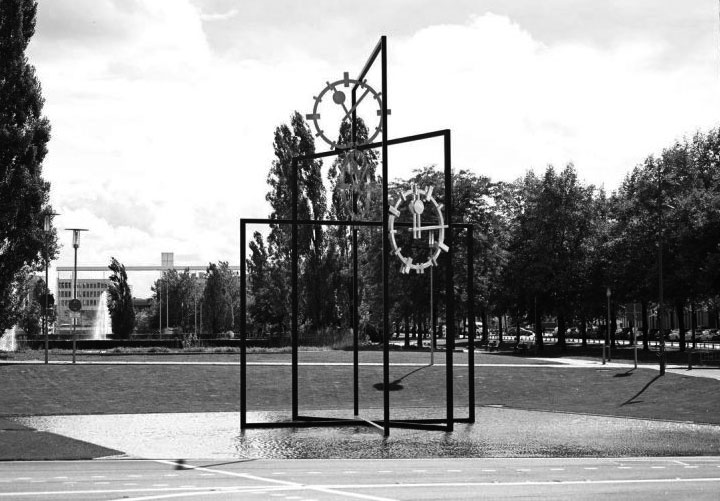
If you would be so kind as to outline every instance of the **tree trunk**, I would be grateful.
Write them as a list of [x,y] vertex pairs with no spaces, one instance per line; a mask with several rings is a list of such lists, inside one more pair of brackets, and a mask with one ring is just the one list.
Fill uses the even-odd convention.
[[498,344],[502,343],[503,339],[503,316],[499,314],[498,319]]
[[487,313],[485,309],[484,308],[481,312],[482,328],[482,337],[481,342],[486,343],[488,342],[489,327],[488,326],[488,317]]
[[679,351],[684,352],[686,347],[685,336],[685,331],[684,306],[684,302],[681,300],[677,300],[675,304],[676,314],[678,319],[679,341]]
[[421,320],[419,314],[416,313],[416,321],[417,329],[416,328],[417,335],[417,347],[420,348],[422,347],[422,327]]
[[405,314],[404,321],[404,347],[409,349],[410,345],[410,335],[409,316]]
[[616,309],[612,304],[610,312],[611,317],[610,319],[611,325],[609,326],[610,330],[611,349],[614,350],[616,347],[616,342],[617,320],[617,314]]
[[648,308],[647,301],[643,300],[641,303],[642,332],[643,336],[643,351],[649,351],[649,343],[648,336],[649,332],[648,319]]
[[565,317],[563,313],[559,313],[557,319],[557,327],[558,331],[557,336],[557,345],[564,351],[566,347],[566,326]]
[[692,346],[694,350],[696,347],[696,333],[697,323],[695,303],[691,302],[691,332]]
[[582,343],[582,347],[587,347],[587,322],[585,317],[583,316],[581,319],[580,326],[580,330]]
[[538,335],[542,338],[543,334],[543,330],[542,326],[541,317],[542,317],[541,312],[538,312],[536,307],[535,323],[535,327],[536,336]]

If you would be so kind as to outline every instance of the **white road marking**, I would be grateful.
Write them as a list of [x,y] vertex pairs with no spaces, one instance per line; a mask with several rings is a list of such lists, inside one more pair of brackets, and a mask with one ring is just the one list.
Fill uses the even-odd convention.
[[66,479],[69,477],[65,476],[56,476],[52,478],[56,479]]
[[286,473],[284,472],[274,472],[270,474],[274,475],[286,475]]
[[696,469],[700,467],[698,466],[692,466],[688,465],[683,467],[686,469]]
[[494,469],[481,469],[482,472],[496,472],[496,470]]
[[596,470],[599,468],[595,467],[584,467],[585,470]]
[[[587,479],[581,480],[553,481],[525,481],[503,482],[496,481],[490,482],[458,482],[383,484],[332,484],[323,486],[329,489],[381,489],[396,488],[400,487],[405,488],[411,488],[466,487],[501,486],[535,486],[558,485],[595,484],[601,485],[606,484],[638,484],[669,483],[676,482],[691,483],[695,482],[702,483],[720,483],[720,477],[700,478],[679,478],[644,479],[618,479],[596,480]],[[316,486],[308,485],[307,488],[312,488]]]
[[94,475],[90,477],[94,479],[99,479],[106,478],[106,476],[104,475]]
[[665,466],[651,466],[651,469],[665,469]]
[[529,472],[532,470],[530,469],[516,469],[517,472]]
[[565,471],[565,468],[550,468],[550,471]]
[[417,469],[419,470],[412,470],[413,472],[418,473],[425,473],[428,471],[426,470],[421,470]]
[[16,480],[31,480],[31,477],[16,477],[15,481]]
[[357,471],[347,470],[342,472],[345,474],[354,474],[358,473]]
[[462,470],[448,469],[447,472],[452,473],[458,473],[462,472]]
[[110,483],[111,482],[103,481],[98,481],[100,482],[95,482],[92,484],[97,485],[109,485]]
[[391,470],[378,470],[377,473],[381,473],[385,474],[392,473],[394,472]]
[[[328,494],[337,495],[373,501],[396,501],[389,498],[361,494],[353,492],[348,492],[317,485],[306,485],[295,482],[280,480],[243,473],[238,473],[226,470],[213,469],[185,464],[181,465],[186,469],[190,469],[235,477],[272,483],[282,485],[286,487],[314,490]],[[153,460],[157,463],[178,466],[178,462],[163,460]]]
[[628,466],[619,466],[616,468],[621,469],[632,469],[632,467]]

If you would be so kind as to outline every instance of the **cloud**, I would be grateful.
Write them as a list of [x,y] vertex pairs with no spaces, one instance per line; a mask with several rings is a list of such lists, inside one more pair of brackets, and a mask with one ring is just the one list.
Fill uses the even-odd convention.
[[[249,57],[242,37],[220,51],[209,41],[218,30],[236,29],[245,17],[244,7],[203,9],[179,0],[118,1],[60,0],[40,4],[38,28],[29,53],[41,81],[53,135],[43,172],[52,183],[52,202],[59,212],[58,227],[84,225],[91,229],[82,248],[82,262],[105,265],[113,255],[127,264],[157,264],[161,252],[171,251],[203,263],[220,260],[238,261],[238,218],[268,216],[266,176],[273,156],[273,129],[288,120],[294,109],[306,114],[325,82],[359,70],[367,54],[376,38],[327,37],[328,53],[311,52],[323,32],[308,31],[309,44],[293,29],[250,27],[256,42],[264,49]],[[717,78],[711,48],[680,68],[657,65],[667,48],[655,38],[639,38],[602,46],[576,39],[546,39],[509,16],[479,13],[455,22],[431,23],[389,37],[389,134],[394,137],[444,128],[453,129],[453,166],[507,181],[551,162],[559,167],[572,160],[584,179],[613,188],[633,165],[679,136],[715,124]],[[439,142],[391,148],[391,177],[406,175],[412,168],[442,162]],[[331,35],[345,25],[349,33],[372,31],[372,26],[350,12],[343,20],[336,11]],[[67,244],[58,262],[72,265],[72,248]],[[227,22],[215,22],[214,12],[223,13]],[[344,54],[341,65],[330,53]],[[369,80],[378,89],[377,72]]]
[[232,9],[228,11],[221,13],[203,13],[199,16],[201,20],[207,22],[221,21],[225,21],[234,17],[239,14],[239,9]]

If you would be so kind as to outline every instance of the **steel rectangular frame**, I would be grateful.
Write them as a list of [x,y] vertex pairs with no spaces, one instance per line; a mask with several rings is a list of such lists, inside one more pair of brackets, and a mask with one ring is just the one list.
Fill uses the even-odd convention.
[[[383,335],[383,435],[389,436],[391,427],[433,430],[453,431],[455,422],[475,423],[474,346],[475,335],[473,267],[473,226],[468,224],[456,224],[452,222],[451,132],[447,129],[392,139],[387,139],[387,60],[386,37],[382,36],[357,79],[362,80],[380,55],[381,61],[381,86],[382,104],[381,115],[382,141],[358,146],[360,150],[380,148],[382,161],[382,221],[298,220],[298,187],[297,170],[298,162],[340,155],[344,150],[337,150],[293,157],[291,167],[292,214],[290,219],[240,219],[241,321],[241,372],[240,376],[241,402],[241,430],[256,428],[318,426],[344,426],[373,425],[359,416],[358,304],[357,291],[357,227],[382,227]],[[389,237],[388,146],[429,139],[439,137],[443,139],[443,157],[446,219],[447,229],[445,241],[449,248],[445,269],[446,285],[446,419],[391,420],[390,415],[390,364],[389,349],[391,337],[389,315],[389,266],[390,250]],[[353,386],[355,419],[342,419],[300,415],[298,407],[298,230],[299,225],[331,225],[352,227],[353,255],[353,310],[351,315],[353,327]],[[292,225],[291,242],[291,288],[292,294],[291,347],[291,421],[269,422],[247,422],[247,355],[246,268],[246,224],[288,224]],[[466,230],[467,246],[468,315],[470,326],[468,336],[468,418],[454,417],[453,358],[455,337],[453,259],[453,232],[455,228]],[[353,112],[352,135],[355,143],[355,112]],[[352,92],[353,107],[355,99],[355,86]]]

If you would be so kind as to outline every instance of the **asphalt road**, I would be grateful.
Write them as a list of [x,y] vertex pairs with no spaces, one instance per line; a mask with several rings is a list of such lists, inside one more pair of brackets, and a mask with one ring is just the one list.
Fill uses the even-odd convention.
[[541,499],[604,499],[608,497],[639,500],[675,499],[716,500],[720,491],[720,456],[706,457],[591,459],[506,459],[487,458],[477,459],[334,460],[251,460],[227,462],[127,460],[109,460],[0,463],[0,499],[91,499],[95,500],[118,499],[132,500],[209,498],[254,500],[259,499],[316,500],[359,499],[374,500],[475,499],[481,498],[504,499],[526,498]]

